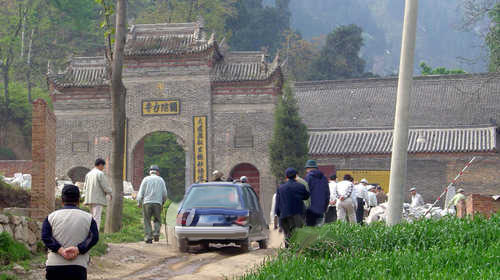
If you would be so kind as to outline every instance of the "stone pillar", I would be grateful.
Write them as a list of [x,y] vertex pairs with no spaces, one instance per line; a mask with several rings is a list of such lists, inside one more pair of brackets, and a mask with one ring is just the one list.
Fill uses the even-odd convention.
[[50,212],[54,211],[55,203],[55,185],[56,139],[56,118],[46,102],[42,99],[38,99],[33,102],[32,115],[32,177],[31,198],[32,218],[38,220],[43,220]]

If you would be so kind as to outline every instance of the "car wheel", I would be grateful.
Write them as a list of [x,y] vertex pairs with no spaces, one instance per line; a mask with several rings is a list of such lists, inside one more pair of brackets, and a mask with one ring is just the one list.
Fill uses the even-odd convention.
[[239,242],[240,248],[242,253],[245,253],[249,251],[249,247],[250,243],[248,239],[244,240],[243,240]]
[[178,248],[179,252],[180,252],[184,253],[188,251],[188,241],[184,238],[179,238],[177,241]]
[[267,239],[263,239],[263,240],[258,241],[259,247],[261,249],[267,249],[268,247],[268,241]]

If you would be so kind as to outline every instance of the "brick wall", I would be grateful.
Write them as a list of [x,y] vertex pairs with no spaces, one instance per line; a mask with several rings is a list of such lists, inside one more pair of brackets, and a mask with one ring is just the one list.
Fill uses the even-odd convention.
[[474,215],[478,213],[482,214],[487,217],[490,217],[494,213],[500,212],[500,200],[494,200],[491,196],[476,194],[472,194],[467,196],[466,203],[466,211],[467,215]]
[[16,173],[31,174],[32,168],[32,161],[30,160],[0,160],[0,174],[1,174],[6,177],[13,177],[15,172]]
[[135,190],[138,190],[140,186],[142,180],[144,176],[144,139],[143,137],[136,145],[133,152],[133,172],[132,183]]
[[33,102],[32,121],[32,178],[31,201],[31,208],[38,209],[32,212],[32,218],[40,220],[44,218],[54,210],[55,198],[55,173],[56,151],[56,120],[55,116],[50,110],[47,103],[43,99],[38,99]]

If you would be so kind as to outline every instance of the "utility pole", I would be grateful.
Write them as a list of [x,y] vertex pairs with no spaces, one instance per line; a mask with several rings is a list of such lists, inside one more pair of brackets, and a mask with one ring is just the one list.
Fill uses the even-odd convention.
[[410,95],[413,79],[414,57],[416,34],[416,27],[418,8],[418,0],[406,0],[402,40],[399,75],[394,128],[391,164],[390,181],[387,224],[392,226],[401,222],[405,188],[407,176],[408,133],[408,121],[409,115]]

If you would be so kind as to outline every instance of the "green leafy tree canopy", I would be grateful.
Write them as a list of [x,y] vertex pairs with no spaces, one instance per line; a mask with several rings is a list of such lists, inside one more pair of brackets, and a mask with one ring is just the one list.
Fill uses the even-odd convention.
[[319,56],[313,61],[313,69],[308,76],[308,80],[330,80],[350,78],[361,77],[363,75],[366,62],[360,57],[360,50],[363,45],[362,30],[361,28],[353,24],[350,25],[340,26],[327,36],[326,43],[323,47]]
[[463,74],[467,73],[463,70],[459,69],[448,69],[444,67],[438,67],[433,69],[424,62],[420,62],[421,74],[424,75],[442,75],[459,74]]
[[491,20],[490,29],[488,35],[487,33],[486,42],[490,52],[490,63],[489,68],[491,72],[500,72],[500,3],[497,3],[489,12],[488,14]]

